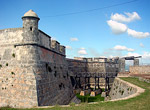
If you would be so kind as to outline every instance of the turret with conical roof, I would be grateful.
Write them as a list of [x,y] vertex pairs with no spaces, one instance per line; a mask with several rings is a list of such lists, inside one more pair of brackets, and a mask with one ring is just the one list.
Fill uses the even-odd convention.
[[26,18],[30,17],[37,18],[39,19],[38,15],[32,10],[28,10],[30,11],[26,12],[22,18]]
[[28,41],[31,42],[29,41],[33,42],[37,42],[38,32],[38,22],[40,19],[36,13],[32,10],[28,10],[30,11],[26,12],[22,18],[23,22],[23,40],[24,42]]

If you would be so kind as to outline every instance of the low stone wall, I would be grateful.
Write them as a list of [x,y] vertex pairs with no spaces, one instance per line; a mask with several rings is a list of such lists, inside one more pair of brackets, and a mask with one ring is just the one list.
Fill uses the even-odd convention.
[[150,83],[150,76],[146,76],[148,77],[139,77],[139,80],[145,82]]
[[130,66],[129,68],[130,74],[150,74],[150,65],[144,65],[140,66]]
[[145,91],[144,90],[144,89],[141,88],[132,84],[122,80],[118,78],[116,78],[112,86],[111,90],[109,94],[111,100],[121,100],[131,98],[136,96]]

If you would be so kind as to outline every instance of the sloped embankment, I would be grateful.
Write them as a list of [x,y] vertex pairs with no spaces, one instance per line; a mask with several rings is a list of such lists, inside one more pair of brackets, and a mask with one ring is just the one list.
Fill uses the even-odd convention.
[[122,100],[134,97],[144,92],[146,90],[139,87],[128,82],[124,81],[119,78],[115,78],[115,79],[110,92],[109,94],[111,101],[120,100]]

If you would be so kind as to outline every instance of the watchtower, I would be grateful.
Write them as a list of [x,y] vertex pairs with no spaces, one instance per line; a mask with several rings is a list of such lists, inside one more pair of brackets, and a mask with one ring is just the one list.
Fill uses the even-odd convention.
[[22,18],[23,22],[23,42],[29,42],[27,43],[31,42],[34,43],[32,42],[37,42],[38,40],[38,33],[39,35],[38,28],[38,22],[40,19],[36,13],[32,10],[28,10],[30,11],[26,12]]

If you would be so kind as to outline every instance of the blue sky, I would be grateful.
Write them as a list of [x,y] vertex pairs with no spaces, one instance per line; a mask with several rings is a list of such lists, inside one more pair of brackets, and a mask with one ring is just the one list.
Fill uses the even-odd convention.
[[[22,27],[22,22],[21,18],[24,14],[26,12],[31,9],[37,13],[40,18],[39,25],[39,29],[43,31],[49,35],[54,39],[58,40],[61,44],[67,47],[66,53],[68,58],[72,58],[76,56],[89,57],[102,57],[129,56],[136,55],[134,56],[142,55],[142,63],[150,63],[150,45],[149,47],[150,39],[150,12],[149,14],[150,6],[150,0],[0,0],[0,29]],[[71,14],[67,14],[76,12],[82,12],[84,13]],[[99,9],[98,10],[90,11],[87,10]],[[113,6],[117,4],[118,6]],[[123,4],[119,5],[118,4]]]

